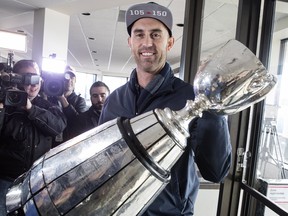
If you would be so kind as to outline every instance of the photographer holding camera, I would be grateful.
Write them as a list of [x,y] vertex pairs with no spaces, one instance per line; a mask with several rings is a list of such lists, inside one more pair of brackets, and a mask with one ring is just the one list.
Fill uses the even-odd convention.
[[48,100],[55,104],[61,105],[62,109],[62,110],[65,115],[67,119],[67,126],[64,131],[63,134],[62,141],[61,138],[57,140],[55,145],[57,145],[70,139],[74,137],[75,136],[72,130],[72,125],[75,124],[76,117],[81,113],[82,113],[88,110],[85,99],[79,95],[76,94],[74,90],[75,89],[76,77],[73,67],[67,66],[65,69],[63,86],[64,88],[63,94],[59,96],[57,96],[55,101],[55,96],[53,97],[48,97]]
[[[0,215],[6,215],[6,194],[8,189],[15,179],[24,173],[30,168],[34,161],[35,161],[52,148],[52,140],[65,129],[67,123],[65,116],[61,111],[61,109],[39,96],[39,92],[41,88],[41,80],[39,67],[35,61],[31,60],[20,60],[15,64],[10,81],[15,84],[14,77],[17,77],[17,90],[13,87],[12,93],[7,90],[5,101],[0,101],[0,119],[2,119],[0,131],[0,206]],[[23,95],[27,96],[23,99]]]

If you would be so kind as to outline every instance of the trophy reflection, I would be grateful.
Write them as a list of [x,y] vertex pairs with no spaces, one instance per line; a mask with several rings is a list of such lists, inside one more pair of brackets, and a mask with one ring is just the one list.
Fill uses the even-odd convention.
[[31,169],[15,181],[6,196],[6,202],[8,213],[12,215],[134,215],[140,215],[158,195],[170,180],[170,170],[182,154],[186,146],[186,140],[189,135],[187,126],[195,117],[199,117],[203,111],[210,111],[221,115],[232,114],[240,111],[263,99],[276,83],[275,77],[268,73],[262,64],[247,47],[235,40],[230,40],[212,56],[200,66],[194,82],[195,101],[188,101],[185,107],[178,111],[156,109],[130,119],[119,117],[80,135],[51,150],[34,163]]

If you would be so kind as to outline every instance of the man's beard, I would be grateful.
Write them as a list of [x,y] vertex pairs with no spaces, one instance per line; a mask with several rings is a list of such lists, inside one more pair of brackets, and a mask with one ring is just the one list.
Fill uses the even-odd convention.
[[101,111],[103,107],[103,104],[101,103],[96,103],[98,104],[94,104],[93,107],[95,111]]

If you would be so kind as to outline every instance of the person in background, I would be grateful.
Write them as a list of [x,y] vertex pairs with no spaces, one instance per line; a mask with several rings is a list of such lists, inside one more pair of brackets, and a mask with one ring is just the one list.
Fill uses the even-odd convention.
[[[120,117],[131,118],[143,113],[158,108],[163,109],[167,107],[174,111],[182,109],[185,105],[187,100],[194,100],[195,96],[191,85],[174,76],[171,68],[167,60],[167,53],[172,49],[174,42],[174,38],[172,35],[172,25],[173,21],[171,12],[168,8],[152,2],[137,4],[130,7],[126,12],[126,25],[129,36],[128,43],[136,63],[136,68],[132,71],[129,81],[124,85],[113,91],[106,100],[99,121],[99,125],[110,120]],[[171,170],[171,180],[155,200],[148,206],[143,215],[163,215],[167,216],[184,215],[193,215],[194,211],[194,206],[199,186],[199,181],[196,167],[196,163],[202,176],[206,180],[213,182],[221,182],[225,178],[229,171],[231,164],[231,146],[229,133],[226,118],[223,116],[218,116],[212,113],[205,111],[201,118],[195,118],[189,125],[189,130],[190,136],[187,140],[187,146],[183,154]]]
[[[51,149],[53,139],[65,129],[67,123],[64,115],[59,107],[52,104],[46,100],[39,96],[42,81],[40,75],[40,70],[36,62],[32,60],[20,60],[13,66],[13,73],[25,77],[26,83],[16,86],[23,91],[21,95],[26,95],[20,101],[21,97],[12,97],[11,103],[7,104],[3,101],[0,101],[0,164],[0,215],[6,215],[6,194],[8,189],[15,179],[27,171],[37,159]],[[23,103],[19,103],[23,99]],[[12,93],[14,96],[17,94]],[[19,99],[14,101],[13,99]],[[6,92],[6,97],[8,97]]]
[[63,95],[58,97],[58,99],[62,106],[64,113],[69,116],[69,113],[76,113],[74,112],[80,113],[85,112],[87,109],[86,101],[85,100],[80,94],[78,95],[74,92],[75,88],[76,78],[75,71],[71,66],[67,66],[64,75],[65,79],[64,80],[64,91]]
[[108,96],[109,96],[110,92],[109,88],[105,83],[100,81],[95,81],[90,88],[90,93],[91,107],[85,112],[78,115],[74,125],[75,135],[75,136],[78,135],[95,127],[98,126],[98,123],[101,112],[105,101]]
[[48,97],[48,101],[49,100],[55,104],[59,104],[60,106],[67,119],[67,126],[62,135],[57,137],[55,146],[56,145],[60,145],[59,144],[68,140],[74,137],[72,126],[75,122],[75,117],[81,113],[85,112],[88,108],[85,100],[80,94],[78,95],[74,92],[75,88],[76,78],[75,71],[71,66],[67,66],[65,70],[64,77],[65,77],[64,82],[64,91],[63,95],[57,97],[57,101],[55,101],[55,97],[51,98]]

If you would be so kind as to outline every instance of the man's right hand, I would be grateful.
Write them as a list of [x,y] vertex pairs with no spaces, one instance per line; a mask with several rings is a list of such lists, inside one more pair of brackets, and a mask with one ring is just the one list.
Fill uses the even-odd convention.
[[69,103],[64,95],[60,95],[62,96],[58,96],[58,100],[59,100],[63,108],[64,107],[65,108],[69,106]]

